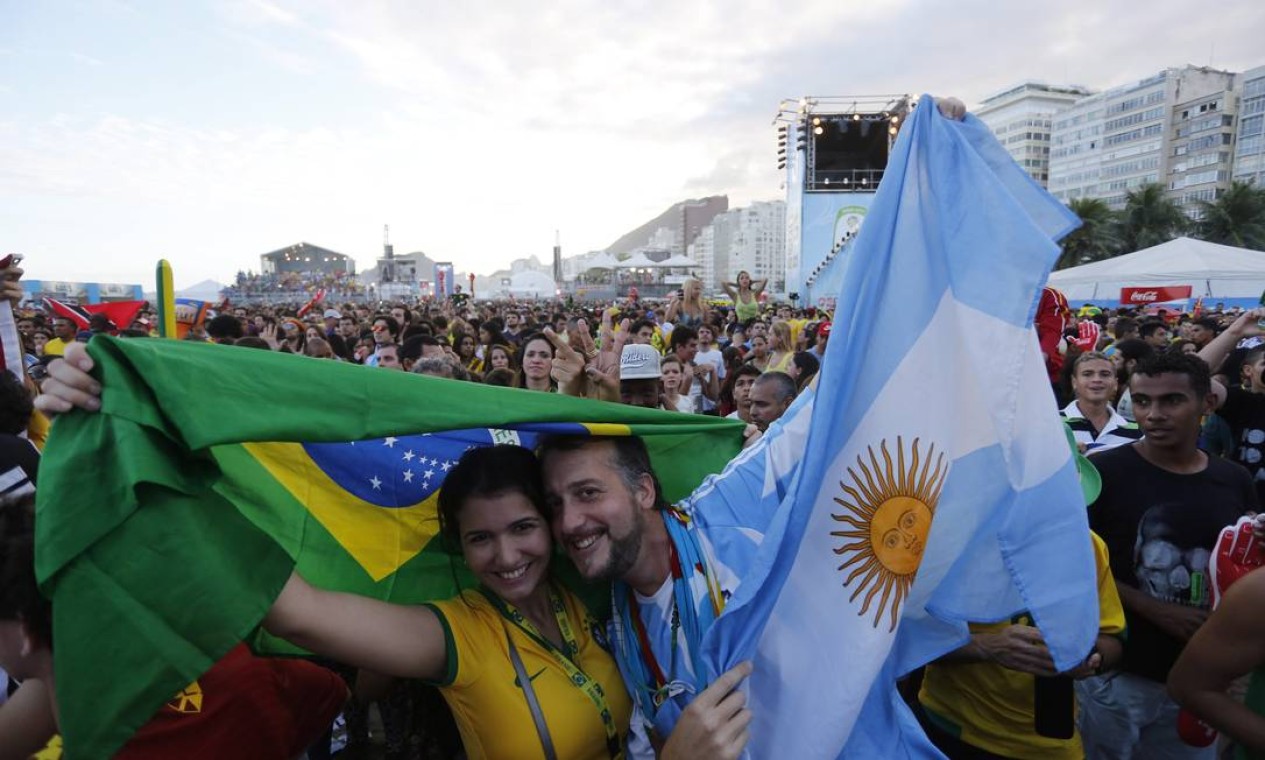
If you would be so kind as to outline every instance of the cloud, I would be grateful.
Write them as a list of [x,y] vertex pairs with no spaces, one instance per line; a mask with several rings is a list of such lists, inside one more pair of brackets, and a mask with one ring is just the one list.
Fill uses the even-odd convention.
[[[87,272],[107,263],[147,280],[157,253],[170,255],[190,282],[258,265],[257,254],[303,239],[355,256],[367,266],[378,251],[382,223],[390,223],[398,250],[424,250],[481,273],[533,252],[545,258],[559,227],[569,253],[600,247],[684,197],[726,192],[734,205],[781,196],[773,119],[779,99],[798,96],[922,92],[959,95],[970,104],[1026,78],[1104,88],[1147,76],[1167,66],[1212,63],[1240,70],[1261,63],[1256,0],[1229,0],[1208,13],[1192,13],[1189,3],[1159,0],[1145,7],[1081,0],[1056,4],[915,0],[625,4],[566,0],[535,7],[502,0],[477,5],[327,0],[229,0],[212,5],[214,22],[188,38],[197,53],[179,61],[144,58],[145,19],[105,7],[119,50],[70,39],[64,45],[110,62],[92,75],[123,89],[118,99],[86,98],[88,85],[69,75],[44,79],[49,106],[0,116],[0,225],[15,243]],[[182,89],[254,64],[267,84],[233,88],[233,100],[199,103]],[[123,64],[171,68],[170,89],[135,93]],[[7,54],[23,61],[40,37],[32,33],[5,41]]]
[[75,52],[68,53],[69,57],[78,62],[93,67],[98,67],[104,65],[100,59],[81,53]]
[[238,25],[257,27],[278,24],[286,26],[300,26],[300,14],[268,0],[229,0],[216,6],[215,10],[227,20]]

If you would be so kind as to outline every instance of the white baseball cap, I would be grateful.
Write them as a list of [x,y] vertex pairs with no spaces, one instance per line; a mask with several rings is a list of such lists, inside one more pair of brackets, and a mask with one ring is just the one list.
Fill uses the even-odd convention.
[[325,310],[323,317],[326,318],[340,319],[342,315],[340,312],[335,309],[330,308]]
[[652,345],[642,344],[627,344],[622,348],[620,364],[620,380],[657,379],[661,377],[660,358],[658,351]]

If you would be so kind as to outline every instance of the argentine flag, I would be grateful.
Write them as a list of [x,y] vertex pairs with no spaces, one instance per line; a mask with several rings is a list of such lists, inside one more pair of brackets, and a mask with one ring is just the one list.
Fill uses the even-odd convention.
[[803,460],[740,586],[704,639],[704,666],[711,678],[745,659],[754,660],[749,703],[754,717],[748,754],[754,758],[938,757],[894,689],[894,679],[966,642],[966,621],[994,622],[1026,609],[1040,627],[1060,671],[1077,666],[1089,653],[1097,632],[1096,576],[1083,499],[1032,326],[1040,291],[1060,251],[1054,242],[1077,226],[1077,218],[1027,177],[978,119],[949,120],[924,96],[903,128],[882,183],[846,265],[833,335],[814,398],[789,410],[783,425],[808,428]]

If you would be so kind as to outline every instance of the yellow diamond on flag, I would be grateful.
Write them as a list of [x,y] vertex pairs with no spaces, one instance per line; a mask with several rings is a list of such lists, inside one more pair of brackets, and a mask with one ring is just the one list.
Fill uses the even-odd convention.
[[[361,499],[333,480],[309,455],[301,443],[248,443],[243,446],[330,534],[376,583],[389,576],[418,554],[437,533],[437,490],[415,504],[399,507],[384,507]],[[409,466],[410,478],[437,477],[440,464]],[[393,446],[398,439],[389,438],[384,441],[359,442],[363,446]],[[390,481],[373,474],[374,487],[390,487]],[[421,455],[413,458],[425,460]]]
[[179,714],[191,714],[201,712],[203,700],[203,693],[199,683],[195,680],[168,702],[167,706]]

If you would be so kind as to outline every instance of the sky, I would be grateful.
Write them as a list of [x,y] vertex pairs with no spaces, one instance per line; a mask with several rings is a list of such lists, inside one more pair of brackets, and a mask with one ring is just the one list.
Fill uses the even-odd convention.
[[905,0],[758,2],[640,2],[561,0],[539,5],[507,0],[464,3],[290,0],[0,0],[0,252],[22,252],[28,279],[140,283],[151,288],[157,259],[171,260],[177,288],[259,267],[259,255],[303,240],[352,256],[365,269],[380,255],[386,223],[397,253],[419,251],[483,275],[530,254],[547,261],[559,230],[565,256],[602,248],[680,199],[727,193],[731,207],[782,197],[772,119],[782,98],[921,92],[961,97],[969,105],[1026,79],[1104,89],[1189,63],[1238,71],[1265,64],[1260,0],[996,2],[992,0]]

